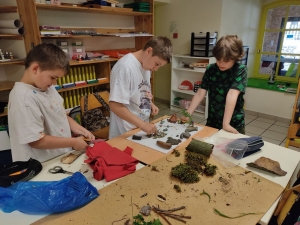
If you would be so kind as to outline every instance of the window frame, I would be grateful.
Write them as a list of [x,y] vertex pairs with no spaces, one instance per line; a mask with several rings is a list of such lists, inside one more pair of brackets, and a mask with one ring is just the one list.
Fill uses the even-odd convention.
[[[281,1],[272,2],[264,5],[261,13],[261,19],[259,29],[256,49],[256,53],[254,61],[254,72],[252,77],[261,79],[268,80],[271,74],[259,74],[261,63],[261,55],[277,55],[278,57],[276,68],[276,72],[279,69],[281,56],[288,55],[291,54],[282,53],[282,46],[284,39],[285,32],[292,29],[286,29],[286,25],[289,20],[288,17],[291,5],[295,5],[300,6],[299,0],[279,0]],[[277,8],[281,6],[287,6],[287,11],[286,9],[285,17],[281,19],[284,23],[282,28],[270,29],[266,29],[267,18],[269,9]],[[279,43],[278,47],[279,51],[275,53],[273,52],[262,52],[263,47],[264,39],[265,32],[279,32],[280,37],[278,39]],[[299,59],[296,75],[295,77],[291,77],[281,76],[276,75],[275,80],[285,82],[297,83],[298,81],[300,69],[300,61]],[[292,55],[300,56],[300,54],[294,54]]]

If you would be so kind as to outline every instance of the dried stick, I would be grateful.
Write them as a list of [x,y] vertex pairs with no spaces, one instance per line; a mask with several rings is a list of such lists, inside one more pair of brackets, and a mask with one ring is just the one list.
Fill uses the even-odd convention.
[[177,211],[183,209],[185,209],[185,206],[182,206],[180,207],[167,210],[164,210],[154,206],[152,206],[154,210],[162,212],[172,212]]
[[166,215],[170,215],[179,217],[189,219],[191,219],[191,216],[187,216],[183,215],[174,214],[166,212],[159,212],[162,214]]
[[171,221],[167,221],[169,220],[162,214],[156,211],[155,211],[158,215],[162,217],[169,225],[173,225],[169,222]]

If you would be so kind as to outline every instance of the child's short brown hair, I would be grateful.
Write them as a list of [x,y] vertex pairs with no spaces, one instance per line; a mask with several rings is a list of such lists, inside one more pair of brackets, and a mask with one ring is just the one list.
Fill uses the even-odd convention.
[[227,35],[222,37],[221,37],[216,44],[216,46],[214,47],[212,52],[214,57],[218,60],[222,60],[221,59],[225,61],[233,60],[236,62],[240,60],[244,56],[243,45],[242,40],[239,39],[237,35]]
[[70,69],[69,61],[65,53],[61,48],[53,44],[48,43],[48,44],[44,43],[36,46],[30,50],[25,59],[25,69],[26,69],[34,62],[38,63],[42,71],[47,70],[51,70],[60,69],[64,70],[65,74],[68,74]]
[[147,42],[143,49],[144,51],[148,48],[150,47],[153,49],[152,56],[158,56],[159,58],[164,60],[168,62],[166,63],[170,63],[173,51],[172,43],[171,42],[169,38],[161,36],[160,36],[153,38]]

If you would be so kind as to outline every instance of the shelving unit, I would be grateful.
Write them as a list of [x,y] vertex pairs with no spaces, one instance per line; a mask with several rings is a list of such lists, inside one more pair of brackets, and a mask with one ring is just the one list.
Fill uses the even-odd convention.
[[[135,33],[138,35],[133,37],[134,47],[130,46],[124,48],[138,50],[143,48],[146,42],[152,38],[154,28],[153,25],[154,17],[153,19],[154,0],[141,0],[141,1],[150,3],[150,12],[138,12],[127,9],[109,7],[95,8],[82,7],[78,6],[61,5],[39,4],[35,3],[35,0],[16,0],[19,12],[25,28],[30,27],[26,32],[24,36],[25,47],[27,52],[34,46],[40,44],[45,39],[80,39],[84,38],[86,42],[93,42],[96,49],[92,50],[99,50],[95,40],[100,42],[105,39],[114,38],[112,40],[119,38],[118,42],[122,42],[127,43],[123,37],[116,37],[112,35],[119,32],[127,36],[131,33]],[[84,95],[92,93],[95,86],[108,85],[110,72],[113,65],[118,59],[104,59],[102,60],[80,61],[70,61],[71,68],[91,65],[95,67],[96,78],[106,78],[97,83],[89,84],[82,86],[78,86],[62,89],[58,91],[66,101],[68,99],[73,99],[71,103],[69,102],[66,108],[74,107],[79,101],[79,99],[74,99],[74,94],[79,98]],[[91,30],[96,31],[97,35],[60,35],[54,36],[40,35],[39,25],[59,26],[64,30]],[[86,16],[93,17],[92,21],[97,21],[94,17],[106,15],[101,21],[105,21],[107,15],[107,22],[113,20],[114,26],[108,26],[102,23],[103,26],[97,24],[98,28],[82,21],[86,20]],[[55,16],[51,17],[54,13],[57,17],[68,16],[68,21],[64,24],[60,24],[56,19],[56,24],[52,20]],[[133,27],[123,27],[117,23],[122,24],[123,18],[131,21]],[[112,46],[105,46],[107,49],[116,49],[113,42]],[[154,79],[151,79],[152,91],[153,89]],[[69,80],[76,81],[75,77]],[[145,35],[138,33],[145,32]],[[83,19],[80,15],[85,15]]]
[[300,128],[300,122],[298,118],[296,118],[300,116],[299,111],[300,113],[300,103],[299,105],[300,99],[300,80],[299,78],[298,83],[297,90],[294,103],[292,112],[292,116],[290,125],[288,129],[288,133],[287,135],[285,147],[287,148],[290,146],[292,146],[300,148],[300,137],[298,136],[296,136],[296,134]]
[[[0,34],[0,48],[4,51],[7,44],[9,42],[9,45],[15,41],[21,40],[22,42],[23,38],[22,35],[16,34]],[[16,13],[19,11],[18,10],[17,6],[9,5],[0,5],[0,9],[1,17],[3,13],[4,15],[0,19],[5,18],[6,14]],[[22,59],[13,59],[15,60],[10,60],[6,61],[0,60],[0,66],[4,68],[4,70],[11,66],[16,65],[24,65],[24,63]],[[4,93],[2,92],[10,91],[13,87],[15,83],[14,81],[6,80],[4,81],[0,81],[0,92]],[[7,116],[7,112],[3,112],[5,113],[0,113],[0,117]],[[9,79],[8,75],[6,79]],[[12,4],[14,3],[10,3],[8,4]]]
[[[173,55],[172,58],[171,86],[171,95],[170,109],[176,109],[181,108],[176,99],[180,98],[191,101],[196,92],[192,90],[183,90],[179,89],[179,87],[183,81],[189,81],[193,86],[196,81],[202,81],[203,76],[205,72],[206,68],[198,68],[196,71],[192,68],[180,67],[183,65],[190,65],[191,63],[195,63],[199,62],[206,63],[210,64],[215,62],[215,57],[192,57],[188,55]],[[208,103],[208,95],[200,104],[199,109],[194,111],[193,116],[204,118],[206,119],[208,114],[208,109],[206,106]]]

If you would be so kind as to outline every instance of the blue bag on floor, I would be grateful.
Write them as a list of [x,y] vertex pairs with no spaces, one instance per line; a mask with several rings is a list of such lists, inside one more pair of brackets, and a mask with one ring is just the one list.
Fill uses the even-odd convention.
[[4,212],[9,213],[15,210],[29,214],[35,214],[54,213],[68,211],[83,206],[99,196],[97,189],[87,181],[87,180],[81,173],[77,172],[71,176],[58,181],[42,182],[34,181],[20,182],[7,188],[0,187],[0,209]]

